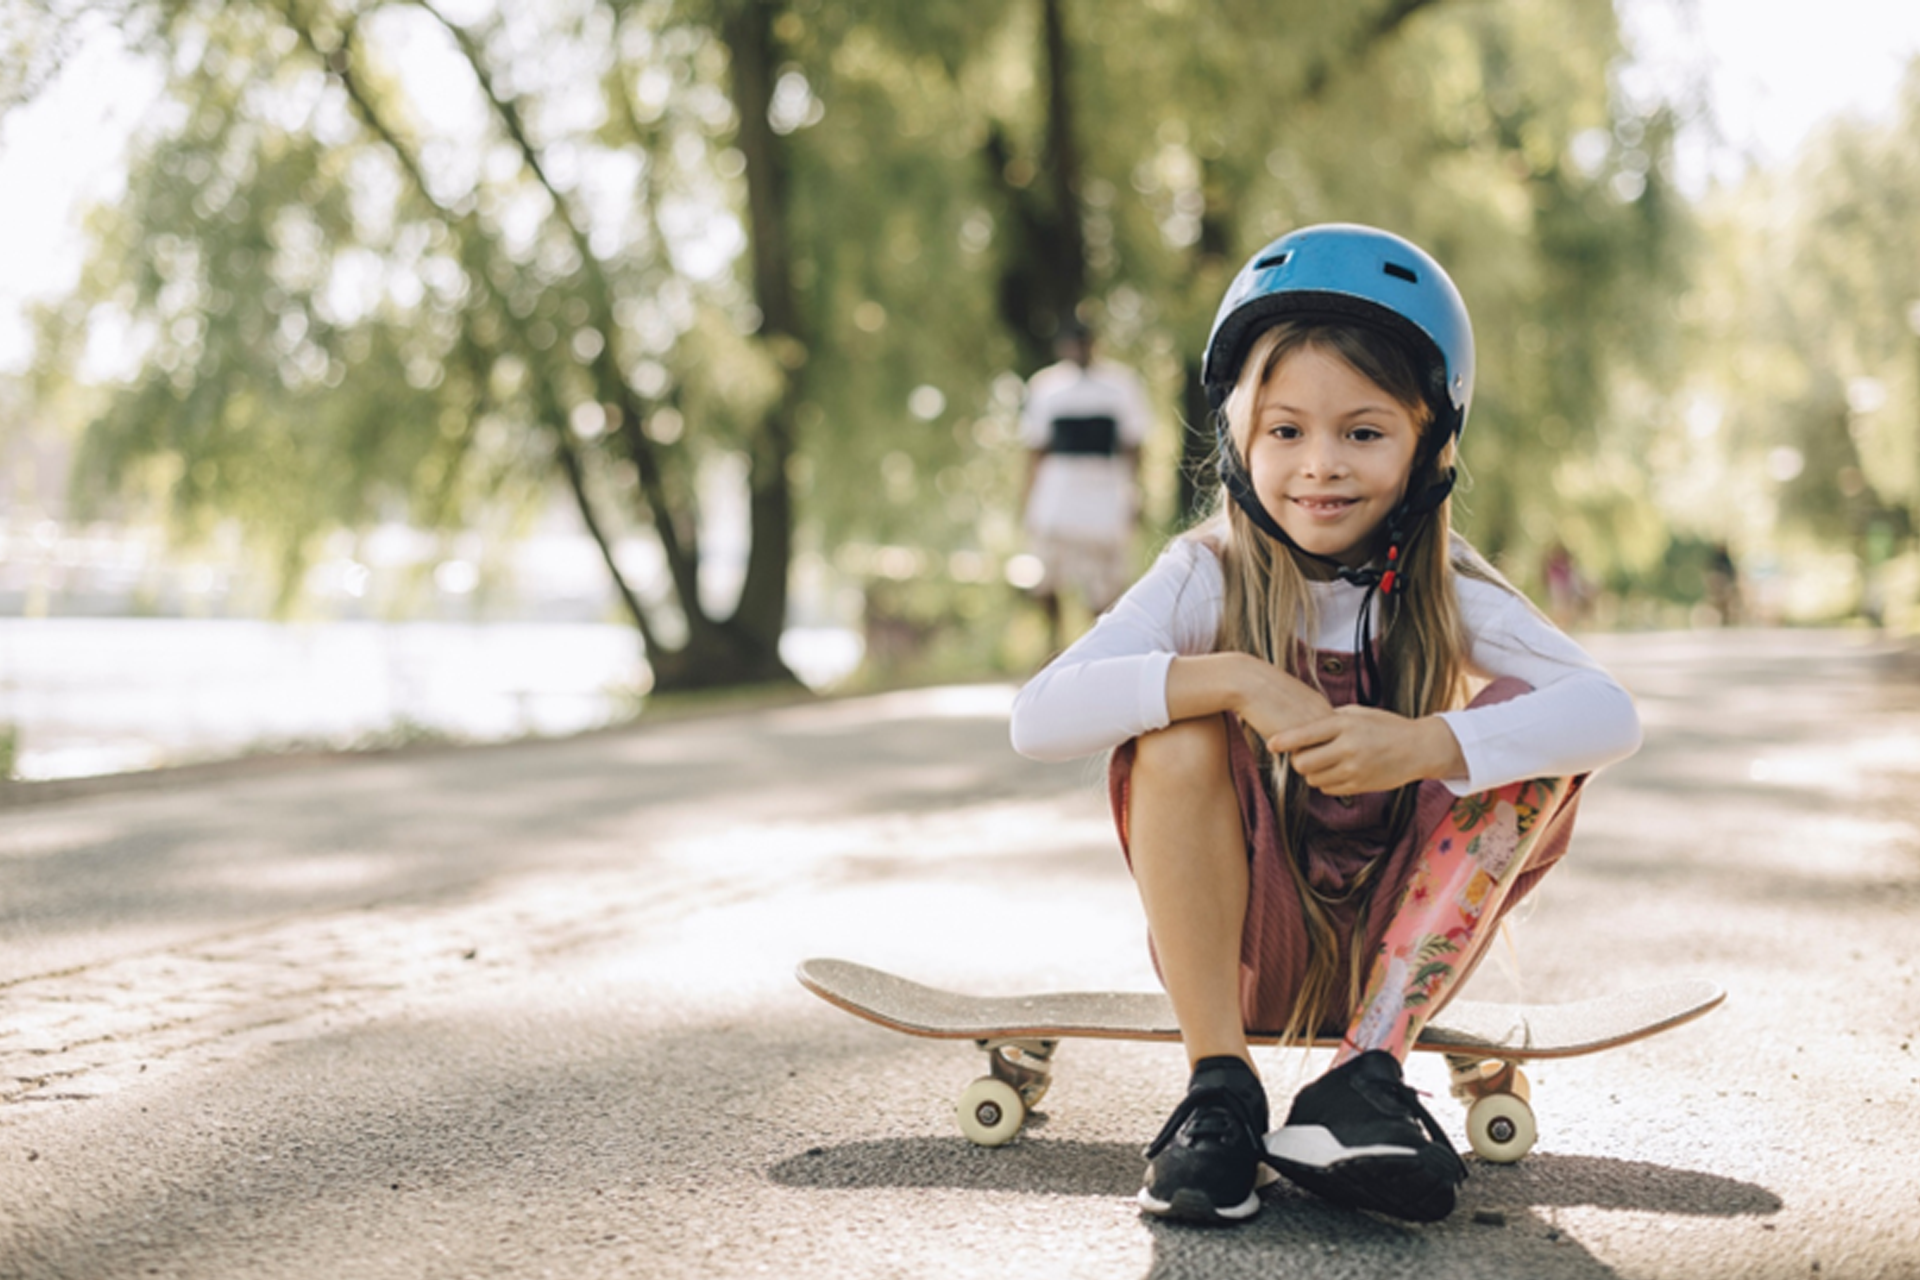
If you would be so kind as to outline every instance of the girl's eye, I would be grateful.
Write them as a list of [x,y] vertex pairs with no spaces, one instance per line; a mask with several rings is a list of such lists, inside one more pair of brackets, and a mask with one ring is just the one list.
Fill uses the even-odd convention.
[[1354,428],[1350,434],[1353,439],[1360,442],[1371,442],[1384,438],[1384,432],[1375,427],[1362,425]]
[[1292,439],[1299,437],[1300,431],[1298,427],[1290,423],[1278,423],[1269,428],[1268,434],[1281,439]]

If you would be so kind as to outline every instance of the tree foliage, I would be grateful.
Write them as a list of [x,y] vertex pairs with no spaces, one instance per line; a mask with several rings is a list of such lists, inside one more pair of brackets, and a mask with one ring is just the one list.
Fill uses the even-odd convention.
[[[1184,519],[1207,443],[1193,373],[1220,290],[1245,254],[1295,224],[1332,219],[1373,222],[1410,235],[1450,265],[1472,305],[1483,352],[1463,519],[1491,551],[1542,544],[1548,516],[1572,517],[1592,559],[1627,564],[1659,553],[1644,533],[1654,495],[1632,465],[1631,392],[1673,380],[1662,327],[1688,245],[1688,217],[1666,178],[1674,122],[1664,105],[1626,94],[1609,0],[1362,0],[1358,3],[1032,0],[551,0],[524,7],[428,0],[101,0],[170,71],[167,106],[144,136],[125,201],[96,219],[96,250],[81,291],[47,319],[46,367],[77,370],[90,331],[112,322],[141,337],[141,361],[89,428],[83,474],[102,496],[165,491],[183,525],[239,516],[293,580],[318,535],[389,516],[447,529],[534,506],[559,482],[602,544],[664,686],[780,677],[778,639],[796,557],[858,574],[982,577],[1016,544],[1013,421],[1020,387],[1068,310],[1100,323],[1109,351],[1142,367],[1181,432],[1152,453],[1162,521]],[[745,477],[753,538],[740,563],[723,563],[707,540],[700,501],[717,469]],[[632,538],[653,550],[641,563],[616,554]]]
[[1691,366],[1678,428],[1654,456],[1672,491],[1665,503],[1681,536],[1728,538],[1757,566],[1820,562],[1808,577],[1827,589],[1779,606],[1784,612],[1828,616],[1864,605],[1872,612],[1912,611],[1920,591],[1920,570],[1911,543],[1920,515],[1920,166],[1920,64],[1909,70],[1892,119],[1840,121],[1809,141],[1794,162],[1775,171],[1758,171],[1714,194],[1702,213],[1707,230],[1699,286],[1678,302]]
[[[786,596],[790,384],[805,355],[778,295],[786,257],[742,279],[732,273],[748,228],[765,241],[764,199],[778,200],[780,160],[765,128],[739,129],[737,100],[766,120],[770,65],[728,61],[714,29],[663,4],[622,7],[563,3],[460,21],[429,3],[357,7],[293,0],[286,4],[172,4],[140,8],[173,72],[177,121],[150,137],[125,204],[104,219],[97,267],[68,320],[70,344],[101,305],[131,316],[149,341],[142,370],[89,432],[84,471],[122,485],[157,464],[181,515],[240,514],[295,570],[316,533],[397,509],[430,526],[459,525],[481,502],[534,501],[550,474],[567,483],[643,635],[659,682],[681,686],[783,677],[777,644]],[[757,536],[730,613],[702,581],[697,476],[705,459],[728,451],[744,455]],[[623,519],[650,534],[661,569],[637,586],[612,552]],[[767,6],[743,4],[724,16],[729,38],[766,41]],[[739,220],[727,172],[757,181],[763,203]]]

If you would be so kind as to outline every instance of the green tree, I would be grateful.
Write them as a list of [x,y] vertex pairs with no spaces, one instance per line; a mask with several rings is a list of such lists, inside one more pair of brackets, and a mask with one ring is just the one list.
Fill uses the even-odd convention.
[[[63,328],[69,355],[96,307],[114,307],[152,337],[145,367],[88,432],[85,470],[118,487],[159,472],[185,522],[233,512],[276,544],[289,583],[317,533],[397,506],[433,526],[457,525],[482,499],[534,501],[547,475],[564,479],[637,626],[663,689],[790,678],[778,656],[793,522],[789,475],[805,342],[788,271],[785,140],[770,127],[780,6],[745,2],[692,13],[672,4],[558,4],[460,23],[428,1],[364,7],[292,0],[283,5],[168,3],[130,7],[122,17],[151,23],[144,43],[169,62],[179,127],[158,133],[137,163],[127,202],[101,220],[102,251]],[[707,460],[728,451],[745,457],[754,537],[730,611],[703,587],[696,477]],[[623,523],[650,533],[663,572],[637,585],[613,553]],[[465,119],[436,122],[429,93],[468,96]],[[410,54],[425,51],[439,75],[431,85],[405,74]],[[730,259],[743,250],[751,266],[737,281]]]

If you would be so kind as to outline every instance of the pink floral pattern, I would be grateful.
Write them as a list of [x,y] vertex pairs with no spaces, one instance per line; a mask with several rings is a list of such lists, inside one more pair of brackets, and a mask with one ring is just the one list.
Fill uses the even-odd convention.
[[1402,1059],[1428,1017],[1484,943],[1478,925],[1505,897],[1544,823],[1571,791],[1569,779],[1536,779],[1458,799],[1422,854],[1377,956],[1341,1054],[1342,1058],[1370,1049],[1386,1049]]

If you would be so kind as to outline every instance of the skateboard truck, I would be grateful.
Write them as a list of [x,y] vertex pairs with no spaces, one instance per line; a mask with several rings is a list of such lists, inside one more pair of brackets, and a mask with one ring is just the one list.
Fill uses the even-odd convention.
[[975,1044],[988,1055],[989,1074],[973,1081],[962,1093],[956,1105],[956,1116],[962,1132],[971,1141],[980,1146],[1002,1146],[1018,1134],[1028,1114],[1051,1087],[1052,1056],[1059,1043],[1057,1039],[1020,1039],[978,1039]]

